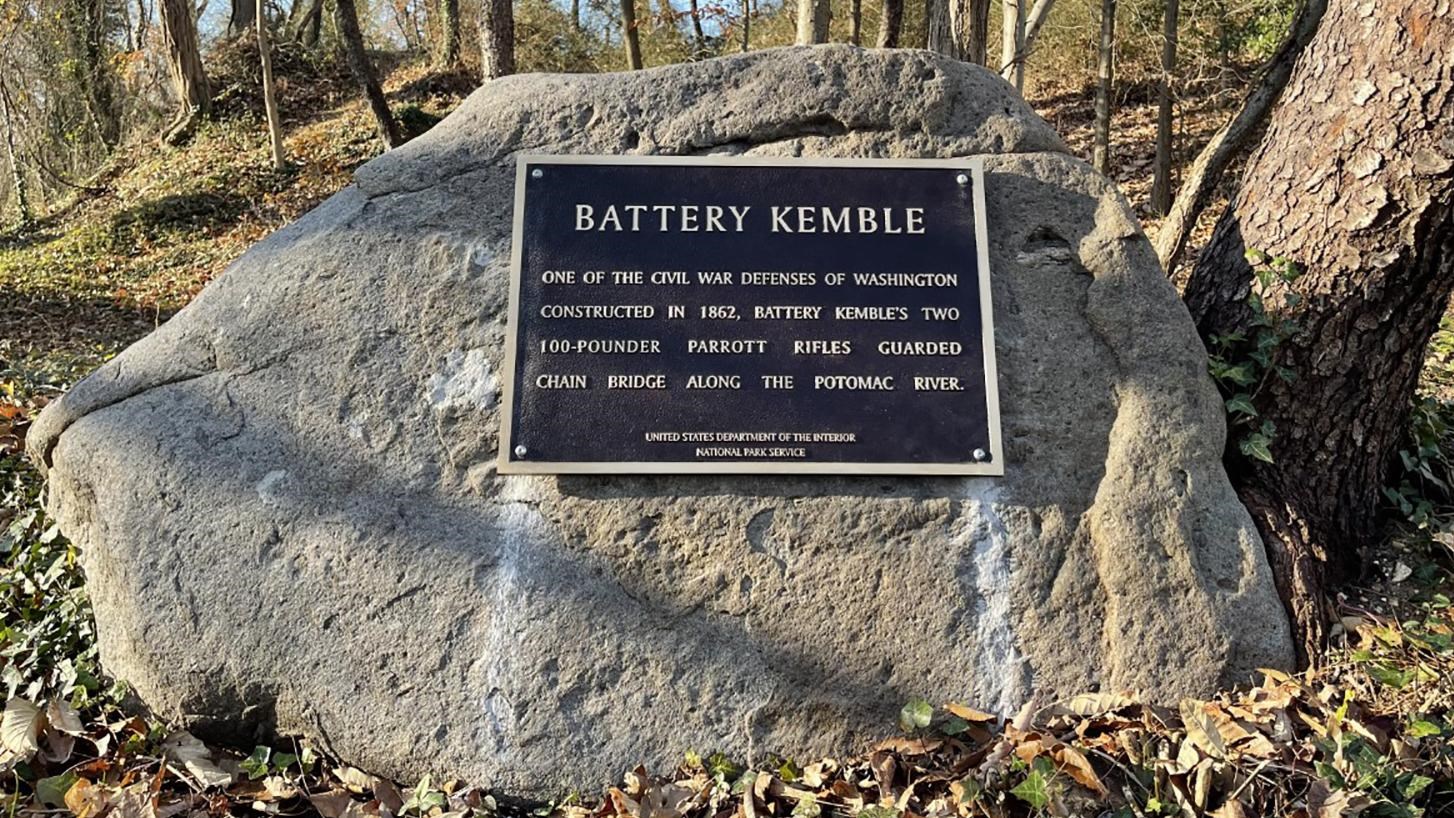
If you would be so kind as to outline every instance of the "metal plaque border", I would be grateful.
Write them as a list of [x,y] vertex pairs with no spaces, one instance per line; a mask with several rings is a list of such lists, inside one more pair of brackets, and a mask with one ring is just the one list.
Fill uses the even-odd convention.
[[[799,158],[724,156],[660,156],[554,155],[521,153],[517,157],[512,236],[511,263],[502,399],[500,404],[501,426],[497,457],[498,474],[765,474],[1003,476],[1005,467],[1001,431],[984,182],[984,156],[943,159]],[[523,250],[522,246],[527,168],[532,165],[661,165],[694,166],[936,168],[967,170],[972,174],[979,278],[984,373],[990,445],[989,463],[887,463],[742,461],[610,461],[604,462],[512,460],[510,448],[513,416]]]

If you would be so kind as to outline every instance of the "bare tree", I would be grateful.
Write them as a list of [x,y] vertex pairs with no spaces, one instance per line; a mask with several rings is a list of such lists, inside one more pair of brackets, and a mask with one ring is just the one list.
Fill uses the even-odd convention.
[[626,52],[628,70],[640,70],[643,66],[643,59],[639,36],[638,25],[634,6],[635,0],[620,0],[623,36]]
[[159,6],[164,44],[167,54],[169,73],[178,100],[179,110],[163,134],[163,140],[173,145],[184,141],[190,136],[198,121],[210,112],[210,91],[200,54],[192,4],[187,0],[161,0]]
[[230,11],[228,25],[226,31],[227,37],[237,37],[247,33],[252,28],[257,15],[256,4],[251,0],[230,0]]
[[387,150],[402,144],[403,139],[374,73],[374,69],[368,57],[359,24],[354,0],[335,0],[335,21],[350,71],[356,81],[361,87],[380,133],[380,138]]
[[1156,214],[1163,215],[1169,211],[1172,198],[1172,163],[1174,111],[1173,80],[1176,73],[1179,13],[1179,0],[1165,0],[1162,63],[1162,72],[1158,89],[1158,121],[1153,181],[1150,199],[1150,210]]
[[827,43],[832,13],[829,0],[798,0],[798,8],[796,44],[801,45]]
[[1109,174],[1111,162],[1110,141],[1111,122],[1114,102],[1113,98],[1116,0],[1102,0],[1100,36],[1098,48],[1098,81],[1095,99],[1093,166],[1103,174]]
[[480,31],[482,76],[487,81],[512,74],[516,72],[515,52],[515,37],[512,0],[482,0]]
[[962,9],[963,15],[967,18],[964,25],[955,25],[956,36],[962,36],[963,40],[959,49],[964,60],[980,65],[988,65],[989,10],[991,0],[954,0],[956,7]]
[[15,142],[15,134],[17,117],[11,101],[9,89],[4,81],[4,77],[0,75],[0,116],[3,116],[5,133],[4,138],[7,162],[11,177],[11,184],[16,200],[18,215],[18,226],[22,231],[33,225],[33,216],[29,203],[27,181],[20,162]]
[[1055,0],[1037,0],[1032,7],[1025,8],[1029,0],[1003,0],[1002,8],[1005,14],[1002,29],[1001,75],[1019,90],[1023,90],[1025,65],[1041,30],[1055,4]]
[[1260,79],[1246,97],[1242,106],[1224,126],[1215,133],[1194,161],[1183,182],[1156,237],[1157,253],[1169,275],[1178,267],[1188,238],[1229,165],[1248,145],[1279,98],[1291,75],[1296,61],[1316,32],[1327,8],[1327,0],[1305,0],[1282,46],[1263,71]]
[[573,30],[577,33],[581,33],[581,11],[580,0],[571,0],[571,18]]
[[849,22],[850,20],[849,42],[856,46],[861,44],[862,8],[862,0],[850,0]]
[[750,3],[750,0],[741,0],[742,18],[742,38],[741,51],[745,53],[750,50],[750,32],[752,11]]
[[271,59],[271,48],[265,4],[266,0],[256,0],[256,13],[255,18],[257,37],[262,74],[264,103],[270,141],[271,156],[275,170],[286,170],[287,164],[284,149],[280,118],[274,83]]
[[296,0],[290,13],[289,28],[293,41],[309,47],[315,47],[320,43],[324,0]]
[[1025,41],[1025,0],[1002,0],[1002,17],[1001,74],[1018,89],[1023,89],[1023,64]]
[[460,44],[461,40],[459,0],[439,0],[438,6],[439,16],[439,32],[440,40],[435,62],[437,69],[448,70],[458,67],[460,56]]
[[[1204,337],[1228,337],[1242,331],[1255,340],[1257,313],[1296,323],[1296,330],[1266,352],[1282,377],[1268,378],[1252,401],[1259,419],[1276,430],[1262,458],[1229,451],[1229,475],[1262,534],[1275,579],[1290,614],[1304,663],[1318,655],[1328,629],[1328,585],[1358,574],[1362,552],[1377,541],[1382,489],[1406,427],[1426,348],[1454,292],[1454,73],[1454,14],[1435,12],[1427,0],[1331,0],[1320,26],[1305,49],[1243,175],[1241,189],[1222,216],[1186,287],[1185,300]],[[1256,273],[1247,256],[1249,249],[1292,260],[1304,270],[1296,279],[1273,278],[1255,303],[1249,297]]]
[[702,58],[706,53],[706,42],[698,0],[689,0],[689,14],[693,30],[694,42],[694,58]]
[[959,0],[925,0],[926,48],[956,59],[960,58],[959,41],[954,35],[953,24],[951,17],[951,4],[957,5]]
[[899,46],[903,17],[903,0],[882,0],[881,16],[878,36],[876,46],[880,48],[895,48]]

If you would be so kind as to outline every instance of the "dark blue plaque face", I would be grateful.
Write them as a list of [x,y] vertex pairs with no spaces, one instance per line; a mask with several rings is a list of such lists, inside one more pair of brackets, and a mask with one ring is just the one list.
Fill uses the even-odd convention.
[[982,171],[974,160],[869,161],[720,158],[528,156],[520,159],[515,208],[514,257],[500,469],[503,473],[752,472],[922,474],[1003,474],[984,233]]

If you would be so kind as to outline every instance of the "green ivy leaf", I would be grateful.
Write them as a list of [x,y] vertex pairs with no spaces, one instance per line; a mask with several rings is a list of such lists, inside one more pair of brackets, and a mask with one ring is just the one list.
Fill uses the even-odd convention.
[[961,734],[968,730],[970,725],[967,721],[957,716],[953,716],[945,722],[941,729],[944,735],[951,736],[956,736]]
[[1413,799],[1434,782],[1432,778],[1417,774],[1414,774],[1403,787],[1403,794],[1406,799]]
[[1226,408],[1229,414],[1240,414],[1252,417],[1257,417],[1258,413],[1252,402],[1250,394],[1246,393],[1238,393],[1226,401]]
[[933,708],[926,700],[916,697],[908,701],[901,709],[899,719],[901,728],[906,731],[927,728],[933,717]]
[[1423,719],[1419,719],[1411,722],[1406,732],[1408,736],[1416,739],[1440,735],[1443,731],[1437,724]]
[[1038,769],[1033,769],[1021,783],[1011,790],[1011,794],[1038,810],[1047,807],[1050,802],[1049,782],[1044,774]]
[[1221,377],[1225,380],[1229,380],[1240,386],[1248,386],[1256,381],[1256,374],[1251,364],[1246,361],[1235,366],[1227,367],[1223,372]]
[[78,775],[70,770],[59,775],[43,778],[37,781],[35,785],[35,797],[40,803],[49,807],[61,809],[66,807],[64,799],[65,795],[78,780]]
[[250,780],[258,780],[264,778],[269,772],[269,761],[272,752],[270,748],[260,745],[255,747],[252,753],[238,765],[247,774]]
[[1240,442],[1239,448],[1243,455],[1271,464],[1275,462],[1270,449],[1270,438],[1259,432],[1249,435]]

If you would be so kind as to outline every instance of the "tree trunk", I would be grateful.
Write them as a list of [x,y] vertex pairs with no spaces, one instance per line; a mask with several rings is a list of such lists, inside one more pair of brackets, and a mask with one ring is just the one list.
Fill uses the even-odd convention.
[[19,229],[24,230],[33,225],[33,215],[29,205],[27,182],[19,158],[15,143],[15,127],[16,117],[12,105],[8,88],[0,77],[0,113],[4,120],[6,157],[17,205]]
[[1028,0],[1002,0],[1002,32],[1001,75],[1019,90],[1023,90],[1023,65],[1025,38],[1025,18],[1024,3]]
[[694,57],[699,59],[706,55],[706,44],[705,37],[698,0],[690,0],[689,7],[694,39]]
[[[1056,0],[1038,0],[1027,11],[1025,5],[1029,0],[1004,0],[1003,9],[1005,13],[1002,41],[1001,75],[1023,92],[1025,65],[1036,40]],[[1008,25],[1009,21],[1014,21],[1013,28]]]
[[177,144],[187,139],[199,120],[210,112],[210,91],[199,51],[196,26],[189,0],[162,0],[159,5],[164,46],[167,54],[169,73],[180,109],[164,133],[163,140],[170,144]]
[[1150,200],[1150,210],[1157,215],[1164,215],[1170,210],[1172,195],[1172,164],[1174,107],[1172,83],[1176,71],[1179,11],[1179,0],[1165,0],[1162,63],[1162,72],[1158,89],[1158,120],[1153,182]]
[[853,45],[857,46],[861,45],[862,7],[862,0],[850,0],[850,6],[849,17],[850,23],[849,42]]
[[620,5],[622,18],[623,38],[626,50],[627,64],[629,70],[640,70],[644,66],[634,5],[635,0],[620,0]]
[[898,48],[901,33],[903,17],[903,0],[882,0],[880,25],[876,45],[880,48]]
[[512,0],[482,0],[480,33],[483,79],[487,81],[512,74],[516,72],[515,49],[515,37]]
[[251,0],[231,0],[229,20],[226,33],[228,37],[235,37],[245,34],[252,28],[257,15],[256,4]]
[[926,48],[956,59],[960,58],[959,44],[954,35],[951,17],[951,3],[956,5],[962,0],[925,0]]
[[1213,136],[1194,161],[1156,236],[1156,249],[1169,276],[1177,268],[1189,237],[1227,168],[1249,143],[1280,96],[1292,73],[1294,64],[1316,32],[1327,7],[1327,0],[1307,0],[1294,20],[1288,36],[1237,113]]
[[987,67],[988,63],[987,45],[989,34],[989,22],[990,0],[955,0],[961,7],[967,5],[967,26],[955,26],[956,36],[964,36],[964,41],[960,48],[963,60]]
[[1405,427],[1426,347],[1454,291],[1454,78],[1454,13],[1421,0],[1384,0],[1378,4],[1334,0],[1296,67],[1260,145],[1249,160],[1241,190],[1223,215],[1186,288],[1186,301],[1205,338],[1247,328],[1252,316],[1247,297],[1253,272],[1243,254],[1250,248],[1290,259],[1307,271],[1290,284],[1275,283],[1262,299],[1267,311],[1296,322],[1299,331],[1275,349],[1273,362],[1290,370],[1291,379],[1270,378],[1255,401],[1260,417],[1275,424],[1271,463],[1247,460],[1229,446],[1229,472],[1262,535],[1306,664],[1317,656],[1327,631],[1328,585],[1354,574],[1364,548],[1375,544],[1382,487]]
[[581,31],[581,13],[580,0],[571,0],[571,14],[572,28],[578,35]]
[[386,150],[402,144],[402,137],[377,80],[367,54],[358,21],[354,0],[335,0],[335,20],[350,71],[362,89],[378,128]]
[[320,43],[324,0],[298,0],[297,8],[302,7],[303,11],[297,21],[293,24],[291,36],[294,41],[310,48],[316,47]]
[[750,3],[750,0],[742,0],[741,6],[742,10],[742,41],[741,49],[744,54],[750,49],[750,36],[752,11]]
[[801,45],[827,43],[831,18],[831,6],[829,0],[798,0],[798,10],[796,44]]
[[436,62],[436,67],[441,70],[450,70],[458,66],[460,55],[460,44],[461,38],[460,23],[459,0],[439,0],[440,34],[441,39]]
[[275,170],[281,171],[287,168],[279,113],[272,69],[270,40],[264,4],[267,0],[257,0],[256,22],[257,37],[262,74],[264,103],[270,141],[271,156]]
[[1098,81],[1095,102],[1093,165],[1100,173],[1109,175],[1111,162],[1110,135],[1113,106],[1115,27],[1117,0],[1102,0],[1100,38],[1098,49]]

